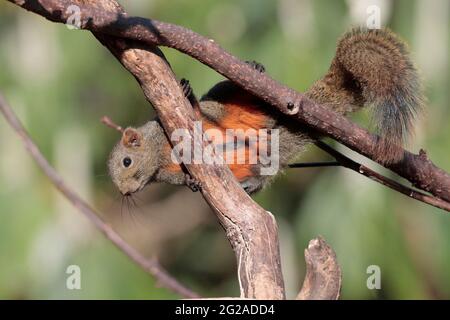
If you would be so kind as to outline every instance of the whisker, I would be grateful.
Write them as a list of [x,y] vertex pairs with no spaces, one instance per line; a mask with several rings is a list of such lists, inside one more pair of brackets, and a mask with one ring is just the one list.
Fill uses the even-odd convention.
[[120,209],[121,222],[123,223],[124,220],[123,215],[123,208],[124,200],[125,196],[122,196],[121,201],[121,211]]
[[[130,195],[130,200],[131,200],[134,206],[134,208],[136,208],[141,216],[144,216],[144,213],[141,206],[137,204],[136,199],[136,195],[135,197],[131,196]],[[142,220],[141,222],[138,218],[138,222],[140,222],[141,224]]]
[[126,201],[128,213],[128,215],[130,218],[130,219],[136,228],[137,225],[136,222],[135,222],[133,217],[131,205],[130,201],[130,196],[126,196]]
[[134,196],[134,200],[137,201],[135,202],[141,206],[145,204],[145,201],[139,197],[138,196],[136,193]]

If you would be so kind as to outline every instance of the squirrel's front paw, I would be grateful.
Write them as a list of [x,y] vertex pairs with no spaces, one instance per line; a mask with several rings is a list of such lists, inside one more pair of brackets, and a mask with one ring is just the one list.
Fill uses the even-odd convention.
[[185,177],[185,184],[194,192],[200,191],[202,187],[201,182],[194,178],[189,174],[186,174]]
[[250,178],[240,183],[242,188],[248,193],[246,194],[252,194],[261,189],[262,188],[262,184],[260,180],[258,178],[252,177],[254,178]]

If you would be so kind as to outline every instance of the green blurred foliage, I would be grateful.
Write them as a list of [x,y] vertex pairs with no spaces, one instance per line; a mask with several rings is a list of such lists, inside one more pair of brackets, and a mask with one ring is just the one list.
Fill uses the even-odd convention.
[[[293,268],[300,280],[304,272],[303,250],[311,238],[321,233],[335,250],[343,271],[342,299],[361,299],[450,298],[450,220],[442,211],[412,200],[343,169],[288,170],[269,188],[256,195],[255,199],[281,221],[282,240],[291,243],[294,249],[289,258],[295,262]],[[99,118],[106,114],[122,125],[140,125],[154,116],[136,82],[88,32],[69,30],[61,25],[54,24],[5,2],[0,2],[0,89],[24,121],[29,132],[52,163],[58,160],[57,135],[74,129],[83,132],[89,146],[87,174],[90,179],[91,200],[107,220],[111,205],[118,206],[117,194],[105,173],[107,156],[118,136],[100,124]],[[0,298],[131,299],[161,299],[178,297],[155,285],[154,281],[100,235],[92,231],[85,242],[57,230],[68,227],[60,223],[56,192],[23,151],[19,141],[0,118]],[[302,91],[326,71],[333,56],[336,39],[356,23],[351,9],[355,1],[259,0],[230,1],[208,0],[139,0],[121,1],[129,13],[182,25],[216,40],[229,51],[244,60],[256,60],[265,64],[269,74],[283,83]],[[448,14],[436,16],[424,10],[423,0],[405,1],[382,1],[390,9],[384,23],[407,40],[420,69],[424,69],[424,79],[428,100],[426,118],[420,123],[416,141],[409,146],[413,151],[424,145],[433,162],[450,171],[450,132],[448,46],[449,41]],[[188,234],[172,239],[159,248],[161,258],[173,275],[205,295],[238,295],[233,254],[216,222],[212,219]],[[189,78],[198,96],[204,92],[222,77],[202,64],[176,51],[163,48],[178,78]],[[73,263],[82,268],[82,291],[66,290],[66,267]],[[441,31],[445,44],[432,48],[424,55],[422,28]],[[368,265],[379,265],[382,273],[382,290],[369,290],[366,285]],[[160,185],[148,202],[157,202],[175,192],[175,188]],[[326,160],[326,156],[311,147],[299,160],[306,161]],[[435,0],[427,9],[446,8],[445,1]],[[357,121],[367,125],[365,114],[353,117]],[[294,279],[285,276],[288,286],[298,287]],[[435,54],[446,57],[444,62],[435,61]],[[64,147],[74,150],[81,147],[75,144]]]

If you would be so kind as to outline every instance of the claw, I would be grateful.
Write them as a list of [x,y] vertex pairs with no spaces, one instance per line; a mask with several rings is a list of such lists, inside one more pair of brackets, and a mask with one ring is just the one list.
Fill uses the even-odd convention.
[[191,88],[189,80],[183,78],[183,79],[180,80],[180,84],[182,88],[184,96],[188,98],[192,95],[192,86]]
[[194,192],[200,191],[202,188],[201,182],[194,178],[189,174],[186,174],[185,179],[185,184]]
[[248,64],[256,70],[262,73],[266,72],[265,71],[265,67],[262,64],[255,61],[246,61],[247,65]]

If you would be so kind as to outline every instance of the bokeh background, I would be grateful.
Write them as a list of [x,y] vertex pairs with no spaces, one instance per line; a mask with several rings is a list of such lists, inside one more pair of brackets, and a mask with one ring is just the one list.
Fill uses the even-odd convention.
[[[107,176],[106,165],[108,154],[120,135],[99,123],[100,116],[107,115],[123,126],[143,124],[154,115],[135,81],[88,32],[70,30],[3,1],[0,5],[0,88],[46,156],[74,189],[83,195],[124,238],[148,257],[158,256],[164,266],[181,281],[206,296],[238,296],[238,288],[234,256],[221,228],[201,196],[181,187],[154,184],[138,195],[137,206],[121,206],[121,197]],[[442,211],[407,198],[345,169],[325,168],[287,170],[273,185],[254,197],[257,202],[276,215],[279,224],[284,274],[288,296],[292,298],[300,287],[305,271],[303,251],[311,238],[322,234],[335,250],[343,271],[342,299],[450,299],[450,217]],[[254,59],[265,64],[269,74],[283,83],[302,91],[326,71],[333,56],[336,39],[352,26],[365,24],[367,7],[376,3],[381,9],[382,25],[392,28],[410,44],[413,57],[422,73],[428,98],[426,115],[419,122],[416,137],[408,147],[415,152],[423,146],[436,164],[450,172],[449,39],[449,0],[352,1],[312,0],[121,0],[129,13],[179,24],[217,40],[223,47],[244,60]],[[175,294],[158,287],[153,280],[107,241],[76,211],[61,197],[25,152],[18,138],[0,116],[0,298],[51,299],[55,298],[146,299],[178,298]],[[199,96],[222,77],[191,58],[170,49],[163,49],[178,76],[188,79]],[[67,267],[73,264],[81,266],[82,290],[66,290]],[[382,277],[381,290],[368,290],[366,268],[371,265],[379,265]],[[304,161],[328,160],[326,155],[312,147],[299,160]],[[353,118],[367,127],[367,116],[363,113]],[[384,172],[376,165],[353,154],[357,159]]]

